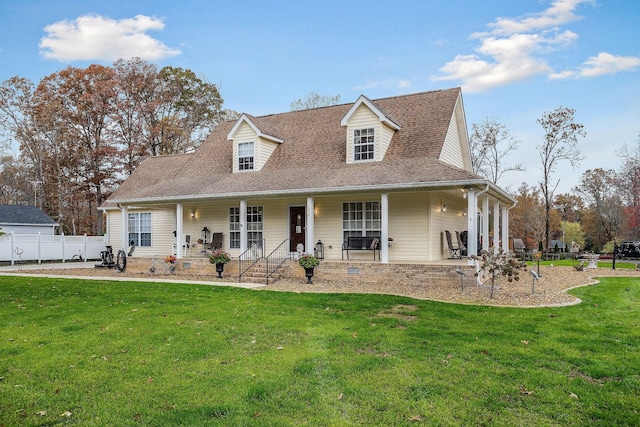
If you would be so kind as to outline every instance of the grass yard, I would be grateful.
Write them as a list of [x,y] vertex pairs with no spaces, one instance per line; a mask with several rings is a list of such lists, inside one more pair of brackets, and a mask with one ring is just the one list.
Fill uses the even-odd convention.
[[637,278],[605,279],[598,285],[572,290],[584,303],[570,307],[522,309],[456,305],[389,296],[334,294],[300,294],[195,285],[0,277],[0,426],[76,425],[81,426],[223,426],[468,425],[526,426],[537,425],[640,426],[640,284]]

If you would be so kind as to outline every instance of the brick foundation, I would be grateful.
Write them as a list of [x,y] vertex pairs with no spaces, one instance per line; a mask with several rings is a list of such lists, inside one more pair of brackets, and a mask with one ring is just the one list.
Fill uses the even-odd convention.
[[[314,271],[314,280],[339,281],[368,284],[385,283],[396,281],[401,282],[443,284],[450,284],[452,280],[459,280],[458,276],[454,271],[454,264],[386,264],[367,262],[357,262],[323,261]],[[208,258],[184,258],[177,261],[174,276],[189,276],[218,277],[214,265],[210,264]],[[304,269],[298,265],[296,261],[287,261],[279,272],[282,279],[306,280]],[[151,258],[144,258],[128,257],[127,262],[127,270],[138,273],[148,272],[152,262]],[[225,265],[223,276],[229,280],[238,278],[238,260],[233,260]],[[157,272],[161,275],[166,264],[159,258],[156,262]],[[474,271],[473,267],[465,265],[459,265],[467,273],[467,279],[472,276]],[[263,274],[259,283],[265,282]],[[244,281],[250,281],[247,277]]]

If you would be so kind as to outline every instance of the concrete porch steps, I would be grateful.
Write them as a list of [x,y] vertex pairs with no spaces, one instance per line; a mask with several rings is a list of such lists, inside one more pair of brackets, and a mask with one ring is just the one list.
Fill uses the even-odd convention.
[[[261,261],[252,266],[248,271],[244,273],[241,279],[241,282],[260,284],[267,284],[267,274],[268,270],[265,262]],[[268,283],[274,283],[282,278],[288,276],[290,267],[290,261],[287,261],[276,270],[268,279]]]

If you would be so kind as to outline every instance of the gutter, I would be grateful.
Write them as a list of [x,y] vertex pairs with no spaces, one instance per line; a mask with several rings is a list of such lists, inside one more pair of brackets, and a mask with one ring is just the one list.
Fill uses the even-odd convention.
[[[316,194],[320,195],[348,193],[362,191],[366,192],[375,191],[408,190],[420,190],[447,189],[453,187],[476,186],[480,183],[485,182],[486,187],[479,194],[485,193],[490,189],[491,185],[485,181],[473,180],[467,180],[463,181],[446,181],[427,183],[411,183],[378,185],[356,186],[321,188],[296,189],[273,191],[266,190],[262,191],[225,193],[182,196],[150,197],[146,198],[124,199],[126,198],[110,200],[111,203],[120,204],[169,202],[179,202],[197,201],[217,199],[221,200],[226,199],[256,197],[270,197],[300,195],[310,196]],[[516,201],[512,197],[500,189],[496,187],[497,192],[504,198],[512,201]]]

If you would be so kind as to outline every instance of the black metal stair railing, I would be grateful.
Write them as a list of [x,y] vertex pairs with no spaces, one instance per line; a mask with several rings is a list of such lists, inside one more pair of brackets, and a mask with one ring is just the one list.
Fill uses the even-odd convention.
[[260,239],[252,244],[250,247],[239,256],[239,282],[241,282],[243,275],[261,259],[264,257],[264,245],[265,239]]
[[289,249],[289,243],[291,239],[287,238],[275,249],[266,257],[266,266],[267,270],[266,277],[266,285],[269,285],[269,280],[282,264],[289,259],[292,259],[292,254]]

